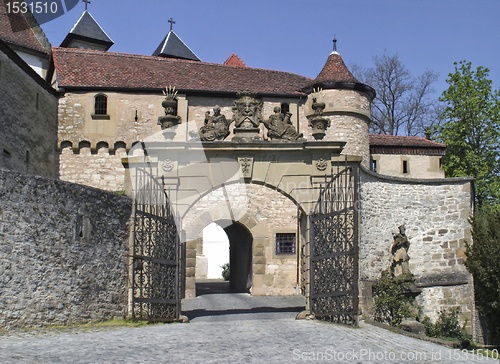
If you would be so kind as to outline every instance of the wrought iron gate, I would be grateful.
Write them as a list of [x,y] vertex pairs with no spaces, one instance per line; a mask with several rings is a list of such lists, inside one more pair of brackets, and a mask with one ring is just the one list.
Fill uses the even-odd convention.
[[137,168],[135,176],[135,194],[132,263],[132,317],[137,320],[160,321],[174,321],[179,319],[180,313],[179,280],[179,238],[175,218],[164,183],[163,177],[154,176],[145,168]]
[[342,165],[332,166],[332,176],[325,176],[325,184],[321,186],[320,196],[314,210],[310,216],[310,275],[310,307],[316,318],[347,324],[358,325],[358,319],[358,212],[356,208],[358,197],[359,165],[346,163]]

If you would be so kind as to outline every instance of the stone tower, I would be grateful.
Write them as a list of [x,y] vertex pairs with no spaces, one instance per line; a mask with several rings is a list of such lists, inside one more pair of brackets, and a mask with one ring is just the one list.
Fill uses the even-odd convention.
[[313,128],[308,128],[309,132],[307,139],[312,140],[319,139],[331,141],[343,141],[347,142],[342,154],[363,156],[362,164],[368,168],[370,157],[368,124],[370,120],[370,105],[375,96],[374,89],[358,81],[349,71],[336,49],[336,40],[334,40],[334,49],[328,58],[321,72],[304,91],[309,95],[305,107],[305,115],[310,123],[318,114],[318,104],[322,111],[322,118],[329,120],[324,131],[324,136],[319,136],[313,132]]

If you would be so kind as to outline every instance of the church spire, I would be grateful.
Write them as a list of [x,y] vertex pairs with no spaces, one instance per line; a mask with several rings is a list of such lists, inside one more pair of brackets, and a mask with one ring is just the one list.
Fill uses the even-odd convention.
[[78,48],[100,50],[107,51],[114,43],[88,11],[86,6],[92,1],[86,0],[82,0],[85,4],[86,9],[61,44],[60,47],[73,48]]
[[188,60],[201,61],[195,53],[177,36],[173,30],[173,25],[175,22],[172,17],[168,21],[170,24],[170,30],[167,35],[160,44],[155,51],[152,56],[164,57],[167,58],[184,59]]

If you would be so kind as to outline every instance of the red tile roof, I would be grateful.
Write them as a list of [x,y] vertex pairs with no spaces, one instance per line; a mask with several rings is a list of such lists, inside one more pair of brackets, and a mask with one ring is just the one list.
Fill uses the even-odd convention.
[[381,135],[375,134],[370,134],[369,136],[370,146],[386,146],[417,147],[443,148],[446,148],[445,144],[440,143],[432,141],[422,137],[408,136]]
[[311,82],[311,78],[285,72],[244,67],[235,67],[218,64],[156,57],[79,49],[58,48],[54,47],[53,52],[54,65],[58,76],[59,87],[78,87],[147,89],[156,88],[160,89],[170,85],[180,90],[191,90],[225,92],[236,92],[248,90],[259,93],[270,94],[300,94],[300,89]]
[[328,58],[322,70],[319,74],[314,81],[314,84],[325,83],[334,83],[338,82],[353,83],[360,83],[351,73],[348,69],[343,61],[341,56],[336,52],[332,52]]
[[232,53],[224,63],[224,65],[234,66],[239,67],[247,67],[247,66],[236,54]]
[[333,51],[329,56],[322,70],[318,76],[303,89],[304,92],[308,93],[312,92],[314,88],[331,89],[350,89],[363,92],[369,96],[372,101],[375,97],[375,90],[371,87],[359,82],[351,73],[346,66],[338,52]]
[[370,154],[395,154],[418,155],[428,155],[441,156],[445,155],[445,150],[446,146],[444,144],[431,141],[422,137],[404,136],[382,135],[369,135],[370,145]]
[[5,4],[0,4],[0,38],[10,45],[15,45],[19,46],[40,52],[47,53],[35,35],[25,18],[20,12],[16,13],[7,13],[7,8]]

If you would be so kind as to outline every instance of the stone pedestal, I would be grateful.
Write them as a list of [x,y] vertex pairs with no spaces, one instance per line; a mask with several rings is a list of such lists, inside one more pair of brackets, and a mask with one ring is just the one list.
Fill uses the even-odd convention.
[[237,142],[246,142],[261,141],[262,139],[260,135],[259,136],[260,130],[259,128],[235,128],[233,131],[234,135],[232,139],[232,141]]

